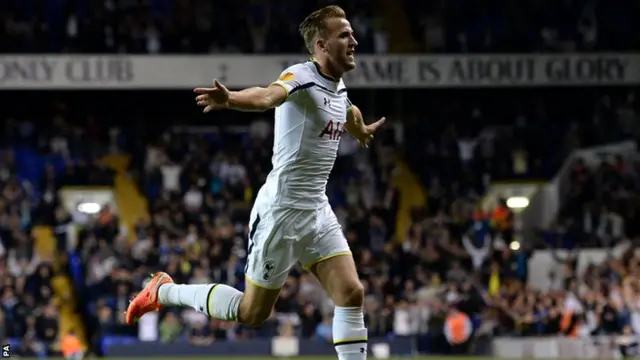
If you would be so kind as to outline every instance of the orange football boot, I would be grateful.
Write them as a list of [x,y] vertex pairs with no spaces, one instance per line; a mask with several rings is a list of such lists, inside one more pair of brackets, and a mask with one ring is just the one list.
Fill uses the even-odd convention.
[[161,285],[175,283],[170,276],[164,272],[157,272],[144,288],[132,300],[129,305],[125,315],[127,324],[131,325],[145,314],[152,311],[160,311],[164,306],[158,302],[158,290]]

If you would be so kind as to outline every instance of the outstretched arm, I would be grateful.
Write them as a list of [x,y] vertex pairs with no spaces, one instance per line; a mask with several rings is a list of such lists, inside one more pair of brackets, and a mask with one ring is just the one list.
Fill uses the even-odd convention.
[[229,93],[228,108],[241,111],[265,111],[281,104],[285,100],[287,93],[284,88],[275,84],[273,84],[265,88],[263,87],[254,87],[239,91],[233,91]]
[[373,140],[373,134],[386,120],[384,117],[372,124],[368,125],[365,124],[361,111],[355,105],[351,105],[347,112],[347,117],[345,125],[346,131],[357,139],[361,146],[368,148],[370,141]]
[[207,113],[213,110],[228,109],[232,109],[242,111],[265,111],[281,104],[287,97],[287,90],[283,87],[277,84],[273,84],[267,87],[254,87],[239,91],[230,91],[223,85],[216,80],[214,80],[212,88],[197,88],[193,91],[197,94],[196,100],[197,104],[204,107],[203,113]]

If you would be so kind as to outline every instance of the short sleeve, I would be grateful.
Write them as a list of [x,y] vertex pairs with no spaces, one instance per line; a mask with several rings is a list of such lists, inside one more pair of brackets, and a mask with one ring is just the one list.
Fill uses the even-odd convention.
[[278,79],[274,82],[272,84],[278,85],[284,88],[286,92],[288,97],[292,95],[298,91],[308,88],[314,85],[314,83],[303,66],[297,65],[288,68],[282,72]]
[[342,95],[344,99],[345,105],[348,111],[353,105],[348,96],[347,89],[342,79],[341,79],[339,84],[338,87],[338,94]]
[[352,103],[346,94],[344,94],[345,105],[346,105],[347,110],[351,109],[353,105]]

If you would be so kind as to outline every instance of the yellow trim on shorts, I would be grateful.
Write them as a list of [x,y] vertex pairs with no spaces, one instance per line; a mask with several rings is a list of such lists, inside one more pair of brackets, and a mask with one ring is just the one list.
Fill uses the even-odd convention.
[[285,90],[286,94],[284,101],[285,100],[289,97],[290,94],[289,91],[285,85],[281,83],[277,82],[274,82],[269,85],[277,85],[281,87]]
[[352,255],[352,251],[345,251],[341,252],[335,253],[334,254],[323,257],[303,266],[303,270],[309,271],[312,266],[317,264],[321,262],[338,256],[351,255]]
[[269,287],[262,285],[258,283],[253,280],[245,273],[245,280],[249,282],[251,285],[267,290],[281,290],[282,288],[282,286],[276,287]]
[[364,337],[362,338],[353,338],[336,341],[333,342],[334,345],[339,345],[345,343],[353,343],[364,342],[368,342],[368,337]]

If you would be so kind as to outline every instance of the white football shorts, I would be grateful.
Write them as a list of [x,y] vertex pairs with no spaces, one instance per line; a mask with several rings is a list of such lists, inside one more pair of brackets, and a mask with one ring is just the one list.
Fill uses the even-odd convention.
[[257,286],[269,289],[280,289],[285,283],[291,268],[299,261],[307,271],[314,264],[332,257],[342,255],[350,255],[351,252],[338,220],[329,204],[317,210],[306,210],[287,208],[261,204],[257,202],[251,210],[247,262],[245,269],[245,275],[251,283]]

